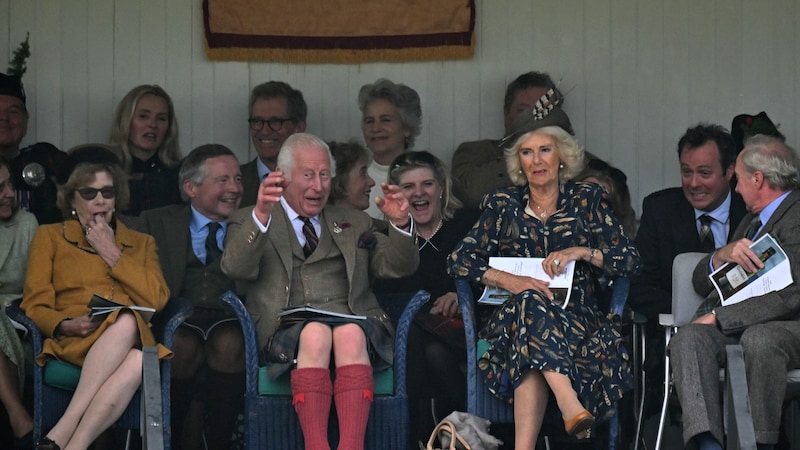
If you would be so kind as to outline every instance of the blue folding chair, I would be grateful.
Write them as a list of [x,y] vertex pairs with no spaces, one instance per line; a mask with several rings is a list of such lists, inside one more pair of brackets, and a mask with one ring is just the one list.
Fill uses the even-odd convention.
[[[246,376],[244,427],[245,445],[247,449],[304,449],[302,431],[293,406],[288,372],[275,380],[270,380],[264,367],[259,367],[259,349],[253,320],[236,294],[229,291],[221,299],[232,309],[239,321],[243,332],[245,344]],[[370,409],[364,448],[368,450],[390,449],[404,450],[408,448],[408,432],[409,423],[406,386],[406,353],[408,334],[413,318],[423,305],[429,301],[430,296],[427,292],[418,291],[405,307],[397,323],[394,350],[394,363],[391,369],[376,375],[374,399]],[[329,423],[329,440],[335,445],[338,441],[338,427],[335,421]]]
[[[475,305],[471,285],[467,279],[457,279],[456,284],[459,306],[462,312],[465,329],[467,349],[467,412],[489,420],[493,423],[514,424],[513,406],[490,393],[486,387],[483,380],[478,377],[477,359],[485,352],[489,345],[487,341],[477,339]],[[610,312],[623,317],[625,304],[630,286],[630,280],[626,278],[616,278],[611,285]],[[608,440],[607,449],[612,450],[617,448],[619,437],[619,416],[617,412],[608,423]]]
[[[43,367],[33,364],[34,408],[34,418],[33,440],[37,441],[56,424],[68,406],[80,376],[80,367],[61,361],[51,360]],[[147,393],[143,394],[140,388],[113,427],[125,430],[150,430],[144,440],[152,442],[154,437],[159,440],[163,440],[163,449],[171,449],[170,418],[170,374],[171,364],[169,358],[159,362],[160,373],[156,374],[160,379],[160,391],[161,409],[160,417],[148,417],[142,410],[142,395],[148,397]],[[182,322],[192,314],[193,307],[187,299],[179,297],[171,297],[165,309],[154,315],[151,322],[156,340],[170,349],[175,331]],[[35,323],[23,313],[19,306],[21,300],[15,300],[6,310],[8,316],[23,325],[27,329],[33,348],[34,355],[41,353],[44,339]]]

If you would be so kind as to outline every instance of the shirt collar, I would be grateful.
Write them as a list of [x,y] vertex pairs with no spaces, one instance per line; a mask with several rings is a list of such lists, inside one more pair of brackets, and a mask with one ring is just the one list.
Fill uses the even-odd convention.
[[259,177],[259,181],[263,181],[263,180],[271,171],[262,161],[259,157],[256,157],[257,172]]
[[723,224],[728,223],[729,218],[730,214],[730,207],[732,196],[730,190],[725,199],[717,208],[712,211],[708,212],[696,209],[694,209],[695,217],[696,221],[701,215],[707,215],[711,217],[716,221]]
[[[284,209],[285,210],[290,221],[293,221],[301,216],[288,204],[284,197],[280,197],[280,201]],[[309,217],[313,222],[320,223],[319,219],[319,215]]]
[[773,214],[783,201],[792,191],[788,191],[783,194],[775,199],[766,206],[759,214],[759,216],[762,226],[766,224],[769,220]]
[[[190,229],[192,233],[196,233],[206,227],[209,223],[213,221],[199,212],[194,207],[190,205],[192,213],[192,217],[190,221]],[[220,224],[224,234],[226,232],[227,224],[227,220],[216,222]]]

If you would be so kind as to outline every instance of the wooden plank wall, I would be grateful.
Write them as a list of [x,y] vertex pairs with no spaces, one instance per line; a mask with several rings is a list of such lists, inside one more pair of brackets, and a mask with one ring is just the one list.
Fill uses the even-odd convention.
[[210,141],[226,144],[244,161],[254,157],[246,128],[248,90],[269,79],[284,80],[303,91],[309,105],[308,130],[328,139],[360,138],[360,113],[355,102],[359,86],[384,76],[410,85],[420,93],[423,105],[423,130],[415,149],[430,149],[448,162],[456,146],[463,141],[502,135],[501,101],[506,84],[520,73],[533,69],[551,72],[568,94],[566,106],[581,142],[593,152],[613,162],[628,174],[637,212],[646,193],[678,183],[675,142],[686,127],[701,120],[729,125],[735,114],[767,111],[794,145],[799,124],[797,91],[800,87],[800,40],[794,24],[800,23],[800,5],[792,0],[583,0],[477,0],[477,48],[472,60],[410,63],[308,64],[209,62],[204,53],[201,0],[0,0],[0,59],[4,64],[28,31],[33,54],[25,80],[32,117],[26,142],[49,141],[64,149],[85,142],[106,142],[114,106],[129,89],[142,82],[164,85],[176,104],[183,152]]

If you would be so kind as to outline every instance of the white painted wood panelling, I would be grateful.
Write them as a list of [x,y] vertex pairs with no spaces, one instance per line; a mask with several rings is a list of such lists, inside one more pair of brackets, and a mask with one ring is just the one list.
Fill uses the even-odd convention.
[[566,107],[582,144],[627,172],[636,210],[640,211],[641,199],[652,191],[678,183],[675,143],[687,126],[703,120],[729,126],[735,114],[767,111],[794,146],[800,124],[796,94],[800,87],[800,34],[794,31],[800,20],[800,7],[795,0],[752,2],[741,0],[477,0],[477,47],[472,60],[407,63],[311,64],[209,62],[204,53],[201,0],[0,0],[0,68],[4,69],[18,43],[30,32],[32,54],[25,80],[32,117],[26,142],[50,141],[64,150],[79,143],[107,141],[112,113],[120,98],[136,84],[155,83],[164,86],[175,102],[184,154],[201,143],[216,142],[230,146],[243,161],[253,158],[246,124],[248,95],[252,86],[271,79],[282,80],[303,91],[309,106],[308,131],[331,140],[361,139],[357,92],[361,86],[383,76],[413,86],[422,98],[423,130],[414,148],[431,150],[449,163],[453,150],[461,141],[499,137],[502,133],[502,99],[506,84],[520,73],[534,69],[550,72],[568,93]]

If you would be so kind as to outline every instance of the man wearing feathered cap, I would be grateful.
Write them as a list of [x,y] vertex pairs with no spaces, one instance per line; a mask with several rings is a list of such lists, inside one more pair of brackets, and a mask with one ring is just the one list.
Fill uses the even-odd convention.
[[[452,161],[452,173],[454,181],[454,193],[467,207],[474,208],[478,207],[484,195],[498,188],[512,186],[507,171],[500,140],[481,140],[462,143],[454,153]],[[533,71],[522,74],[509,84],[506,90],[504,102],[504,123],[506,136],[512,133],[514,121],[522,112],[531,108],[551,89],[559,99],[564,99],[555,84],[547,73]]]
[[33,213],[40,224],[52,223],[62,221],[61,213],[56,206],[56,186],[53,179],[59,166],[64,159],[65,154],[49,143],[38,143],[20,150],[20,145],[27,132],[29,113],[26,107],[26,97],[20,76],[0,73],[0,155],[8,160],[12,179],[17,192],[19,205]]

